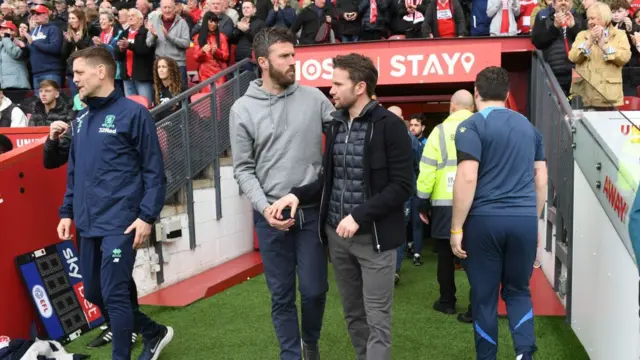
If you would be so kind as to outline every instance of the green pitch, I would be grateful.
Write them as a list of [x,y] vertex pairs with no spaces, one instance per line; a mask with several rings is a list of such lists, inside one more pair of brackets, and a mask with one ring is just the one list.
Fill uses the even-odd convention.
[[[279,359],[279,350],[271,322],[269,293],[262,275],[212,297],[183,308],[143,307],[143,311],[159,322],[173,326],[175,333],[173,341],[163,352],[160,359],[171,360],[252,360]],[[424,267],[414,267],[410,261],[404,261],[400,286],[396,287],[393,314],[393,359],[448,360],[475,360],[472,325],[458,323],[455,316],[449,316],[433,311],[432,306],[438,295],[435,254],[430,251],[431,246],[425,246]],[[535,359],[554,360],[589,360],[586,352],[562,317],[535,317],[538,352]],[[330,270],[330,285],[320,346],[323,360],[346,360],[355,358],[346,329],[339,297]],[[85,344],[100,333],[98,329],[67,345],[67,351],[92,355],[91,360],[110,360],[111,345],[99,349],[86,349]],[[515,359],[507,321],[500,320],[499,359],[511,360]],[[468,303],[468,284],[464,272],[456,271],[459,310],[463,311]],[[137,357],[142,348],[142,341],[140,337],[133,349],[133,360]]]

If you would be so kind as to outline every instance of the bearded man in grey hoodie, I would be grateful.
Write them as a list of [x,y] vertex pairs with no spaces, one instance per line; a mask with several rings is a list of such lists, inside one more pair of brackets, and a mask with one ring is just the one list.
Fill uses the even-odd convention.
[[[294,36],[287,28],[264,28],[254,36],[253,50],[263,76],[251,83],[245,95],[236,101],[230,112],[232,152],[234,175],[242,191],[251,200],[254,210],[254,221],[263,262],[266,281],[272,300],[272,319],[280,347],[282,360],[320,360],[318,346],[328,286],[327,273],[327,259],[319,235],[319,202],[298,210],[293,219],[288,212],[279,220],[268,214],[270,206],[294,187],[308,184],[316,180],[321,169],[323,125],[330,122],[334,107],[325,95],[315,88],[300,85],[295,81]],[[301,332],[299,327],[296,303],[296,272],[299,279],[299,290],[301,294]]]

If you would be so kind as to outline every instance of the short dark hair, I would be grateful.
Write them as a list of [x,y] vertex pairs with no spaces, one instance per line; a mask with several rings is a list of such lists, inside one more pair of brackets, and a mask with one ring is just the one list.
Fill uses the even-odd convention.
[[423,126],[424,119],[423,115],[419,113],[415,113],[415,114],[410,115],[409,120],[417,119]]
[[478,91],[478,95],[485,101],[505,101],[508,95],[510,83],[509,82],[508,72],[504,68],[493,66],[491,66],[484,69],[476,76],[475,87]]
[[82,58],[89,64],[93,66],[104,65],[107,71],[107,74],[111,79],[115,80],[116,73],[117,69],[115,61],[112,54],[106,49],[102,47],[89,47],[75,52],[71,54],[72,63],[77,59]]
[[630,6],[630,5],[627,0],[612,0],[610,3],[610,7],[611,11],[615,11],[621,9],[625,10],[629,10]]
[[257,33],[254,37],[252,45],[256,60],[260,57],[267,57],[269,54],[269,50],[271,46],[277,43],[289,43],[293,45],[296,43],[295,36],[289,29],[280,27],[272,27],[268,28],[264,28]]
[[6,136],[2,134],[0,134],[0,154],[11,151],[13,149],[13,145],[10,139]]
[[351,53],[347,55],[340,55],[333,58],[333,67],[334,69],[338,68],[344,70],[348,73],[351,80],[356,84],[360,82],[365,82],[368,97],[372,98],[374,96],[378,78],[378,71],[370,58],[360,54],[355,53]]

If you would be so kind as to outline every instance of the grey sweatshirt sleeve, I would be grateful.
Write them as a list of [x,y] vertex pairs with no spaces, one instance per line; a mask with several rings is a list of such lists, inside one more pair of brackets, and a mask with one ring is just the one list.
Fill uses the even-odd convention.
[[175,32],[167,34],[167,40],[173,44],[179,49],[184,50],[188,49],[190,45],[189,35],[189,29],[187,24],[184,19],[180,19],[180,20],[176,26]]
[[254,155],[253,146],[254,138],[252,134],[252,125],[251,121],[242,118],[233,107],[230,112],[230,133],[231,139],[233,168],[234,176],[241,190],[248,198],[251,202],[254,209],[258,211],[262,214],[266,208],[270,205],[256,176],[256,160]]

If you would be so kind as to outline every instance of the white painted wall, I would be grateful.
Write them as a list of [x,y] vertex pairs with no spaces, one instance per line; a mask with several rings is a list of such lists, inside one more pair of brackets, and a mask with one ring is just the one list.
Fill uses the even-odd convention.
[[638,316],[638,272],[635,264],[580,168],[575,164],[574,169],[574,216],[572,300],[572,328],[584,346],[592,360],[634,360],[640,358],[640,343],[638,339],[640,324]]
[[189,250],[189,243],[188,216],[184,214],[175,215],[169,220],[180,219],[182,230],[182,237],[169,242],[162,243],[164,260],[164,283],[158,288],[153,262],[157,262],[157,256],[153,248],[145,249],[138,251],[136,264],[134,270],[133,275],[138,287],[139,297],[143,296],[161,288],[166,287],[193,276],[253,250],[253,214],[250,202],[240,195],[237,183],[234,179],[231,166],[222,166],[221,170],[222,216],[221,220],[216,220],[215,205],[215,189],[211,187],[194,191],[195,228],[197,246],[195,250]]

